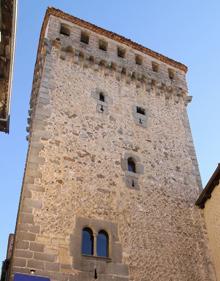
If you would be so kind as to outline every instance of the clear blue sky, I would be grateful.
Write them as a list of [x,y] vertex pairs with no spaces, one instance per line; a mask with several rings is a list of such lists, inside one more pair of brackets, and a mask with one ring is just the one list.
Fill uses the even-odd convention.
[[8,235],[14,229],[20,192],[27,149],[26,134],[27,115],[31,90],[33,73],[40,29],[47,6],[53,6],[107,29],[118,33],[160,53],[186,64],[190,68],[187,75],[189,94],[193,96],[193,100],[188,109],[202,179],[205,184],[219,161],[219,146],[220,132],[219,128],[220,114],[220,73],[219,69],[220,57],[220,0],[186,0],[182,1],[172,0],[167,1],[163,0],[112,0],[108,1],[98,0],[19,0],[17,36],[13,90],[11,109],[10,135],[0,133],[0,157],[1,161],[0,176],[0,261],[4,260]]

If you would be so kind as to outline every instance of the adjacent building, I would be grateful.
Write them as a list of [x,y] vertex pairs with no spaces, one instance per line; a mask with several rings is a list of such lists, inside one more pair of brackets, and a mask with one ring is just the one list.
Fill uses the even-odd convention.
[[207,230],[209,240],[209,244],[211,249],[216,270],[217,280],[220,280],[220,165],[219,163],[216,169],[196,202],[196,205],[203,209]]
[[9,275],[10,263],[12,256],[13,246],[14,238],[14,234],[9,234],[8,240],[8,244],[6,256],[5,260],[2,262],[1,275],[1,281],[4,281],[9,280]]
[[208,247],[204,219],[199,208],[194,205],[202,187],[186,109],[191,98],[188,94],[186,79],[187,66],[121,36],[53,8],[49,8],[46,13],[41,32],[33,82],[33,86],[30,104],[29,131],[29,145],[17,220],[13,253],[9,275],[16,280],[40,279],[82,281],[91,280],[110,281],[165,281],[169,280],[188,281],[216,281]]
[[17,2],[16,0],[0,0],[0,131],[7,133],[9,132],[10,110],[10,102],[12,87],[13,65],[14,60],[15,40],[16,24]]

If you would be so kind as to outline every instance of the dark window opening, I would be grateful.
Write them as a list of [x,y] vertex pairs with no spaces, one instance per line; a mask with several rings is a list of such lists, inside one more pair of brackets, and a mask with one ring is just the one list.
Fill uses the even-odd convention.
[[82,31],[81,33],[81,37],[80,40],[82,43],[89,44],[89,34],[86,32]]
[[124,49],[120,47],[117,48],[117,53],[118,57],[125,58],[125,53],[126,53],[125,49]]
[[89,228],[84,228],[82,232],[82,250],[81,248],[82,254],[87,255],[93,255],[94,253],[93,248],[94,250],[94,239],[92,230]]
[[103,92],[99,93],[99,100],[103,102],[105,102],[105,97],[103,93],[101,93]]
[[170,69],[168,69],[169,78],[172,80],[174,79],[175,73],[174,75],[174,70]]
[[99,231],[97,238],[97,256],[104,257],[108,257],[109,253],[109,238],[107,233],[103,230]]
[[136,55],[135,57],[135,61],[137,65],[142,65],[143,60],[141,56],[140,55]]
[[128,171],[131,172],[136,173],[136,165],[134,160],[132,160],[134,159],[130,157],[130,159],[129,157],[127,161],[128,167]]
[[158,72],[159,70],[159,64],[155,62],[152,62],[152,69],[154,72]]
[[132,180],[132,187],[136,186],[135,185],[134,180]]
[[137,106],[136,109],[137,113],[144,115],[145,115],[145,109]]
[[98,279],[97,271],[95,267],[94,274],[94,279]]
[[107,44],[107,42],[103,40],[99,40],[99,48],[100,50],[107,51],[108,42]]
[[142,120],[143,119],[139,118],[139,124],[142,124]]
[[66,25],[62,24],[61,25],[60,30],[60,34],[61,34],[65,36],[70,36],[70,30]]

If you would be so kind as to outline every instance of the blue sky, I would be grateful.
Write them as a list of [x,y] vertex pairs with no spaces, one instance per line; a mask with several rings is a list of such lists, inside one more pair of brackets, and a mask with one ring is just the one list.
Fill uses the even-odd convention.
[[171,0],[167,1],[163,0],[148,1],[144,0],[113,0],[109,1],[93,0],[80,0],[76,1],[66,0],[20,0],[18,10],[17,36],[13,90],[11,109],[10,135],[0,133],[0,155],[1,159],[0,178],[0,196],[1,200],[0,209],[0,262],[5,258],[8,234],[14,230],[27,148],[26,135],[27,117],[35,61],[40,29],[47,6],[53,6],[107,29],[118,33],[160,53],[186,64],[189,68],[187,78],[189,89],[189,94],[193,96],[192,102],[188,107],[188,111],[202,179],[204,185],[216,167],[219,160],[219,146],[220,132],[219,128],[220,114],[219,108],[220,102],[220,73],[219,69],[220,55],[220,38],[219,34],[220,26],[220,0],[187,0],[181,1]]

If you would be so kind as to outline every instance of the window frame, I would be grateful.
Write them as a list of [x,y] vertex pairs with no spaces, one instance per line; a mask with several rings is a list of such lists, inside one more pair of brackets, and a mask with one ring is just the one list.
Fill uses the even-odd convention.
[[[87,256],[93,256],[94,254],[94,242],[95,242],[93,230],[89,227],[87,226],[83,228],[81,232],[81,254]],[[83,251],[84,243],[87,243],[84,240],[84,233],[86,230],[88,234],[89,233],[91,241],[91,246],[90,244],[91,249],[91,253],[86,253]]]
[[[101,229],[98,233],[96,237],[96,256],[98,257],[105,258],[109,258],[109,235],[107,231],[103,229]],[[99,243],[99,238],[101,234],[104,234],[106,238],[106,243],[105,247],[106,255],[99,255],[98,251]]]

